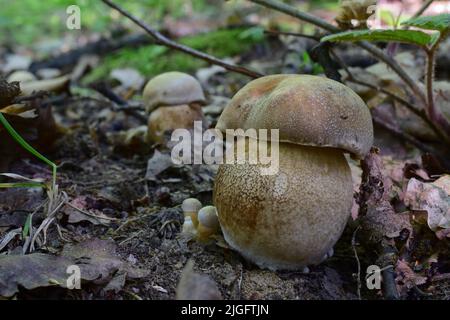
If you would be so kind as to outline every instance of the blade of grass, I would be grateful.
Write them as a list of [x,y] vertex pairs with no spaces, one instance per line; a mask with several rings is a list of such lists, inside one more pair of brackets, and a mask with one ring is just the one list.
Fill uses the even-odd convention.
[[22,235],[23,239],[25,239],[28,235],[30,231],[32,222],[32,214],[29,214],[27,218],[23,228]]
[[[57,168],[56,164],[51,161],[44,156],[36,150],[22,138],[18,132],[13,128],[1,112],[0,115],[0,121],[8,132],[16,142],[20,144],[23,148],[42,161],[48,165],[52,168],[52,188],[54,188],[56,184],[56,176]],[[1,186],[6,184],[0,184]]]
[[21,182],[17,183],[0,183],[0,188],[32,188],[41,187],[45,187],[45,184],[43,183],[22,182]]

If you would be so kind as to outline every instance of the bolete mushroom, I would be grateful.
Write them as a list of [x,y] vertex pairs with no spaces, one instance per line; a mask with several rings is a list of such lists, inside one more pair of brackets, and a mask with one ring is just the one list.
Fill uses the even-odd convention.
[[353,194],[352,180],[349,166],[344,155],[345,151],[361,158],[368,152],[373,142],[373,128],[370,112],[360,97],[345,85],[329,79],[311,75],[273,75],[257,79],[244,86],[233,98],[220,116],[216,128],[224,132],[228,129],[279,129],[279,141],[267,141],[269,151],[274,143],[279,143],[279,169],[277,173],[263,176],[260,169],[264,164],[249,164],[248,157],[252,144],[248,144],[244,164],[221,164],[216,177],[213,195],[224,237],[230,246],[262,268],[277,269],[300,269],[323,262],[343,232],[351,210]]
[[164,142],[164,133],[180,128],[192,129],[194,121],[204,121],[204,117],[201,106],[205,101],[205,97],[200,83],[193,77],[187,74],[179,72],[168,72],[159,75],[150,80],[143,89],[143,98],[147,113],[151,113],[148,122],[148,131],[147,140],[153,142]]

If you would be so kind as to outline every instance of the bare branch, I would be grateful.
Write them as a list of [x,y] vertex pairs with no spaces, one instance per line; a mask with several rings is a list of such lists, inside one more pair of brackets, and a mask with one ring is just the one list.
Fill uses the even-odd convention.
[[442,40],[446,38],[448,32],[442,32],[438,40],[430,47],[426,50],[427,54],[427,70],[425,78],[426,78],[427,98],[427,107],[426,109],[427,115],[430,120],[438,125],[446,135],[450,136],[450,123],[442,113],[440,109],[436,108],[435,104],[434,89],[433,89],[435,70],[435,55],[439,45]]
[[315,41],[320,42],[320,37],[318,36],[308,35],[300,33],[290,32],[286,32],[274,30],[264,30],[265,35],[266,34],[273,35],[281,35],[292,36],[297,37],[310,39]]
[[341,58],[332,50],[331,52],[337,61],[347,74],[348,78],[346,81],[361,85],[381,92],[385,94],[389,97],[405,106],[409,110],[418,116],[427,123],[427,124],[435,133],[438,137],[446,141],[447,141],[446,137],[427,116],[426,112],[422,109],[419,109],[408,101],[400,96],[390,91],[373,84],[357,79],[353,73],[351,72],[349,68]]
[[[332,33],[340,32],[341,30],[335,26],[319,18],[303,12],[293,7],[276,0],[248,0],[251,2],[256,3],[261,5],[289,15],[299,19],[303,21],[308,22]],[[359,42],[355,44],[371,53],[374,57],[388,65],[410,88],[414,94],[418,95],[424,104],[426,103],[426,97],[424,93],[417,84],[399,65],[394,59],[388,56],[381,50],[377,47],[367,42]]]
[[426,0],[428,1],[424,2],[420,9],[412,16],[412,18],[416,18],[423,14],[434,1],[435,0]]
[[291,6],[281,2],[274,0],[248,0],[251,2],[256,3],[261,5],[286,14],[294,17],[317,26],[332,33],[340,32],[340,29],[333,25],[319,18],[307,13],[301,11]]
[[116,10],[142,28],[153,38],[154,38],[157,43],[188,54],[206,61],[213,64],[221,66],[227,70],[246,75],[252,78],[257,78],[263,76],[263,75],[259,73],[243,67],[228,63],[215,57],[194,49],[190,47],[180,44],[168,38],[129,13],[114,3],[109,0],[101,0],[106,4],[112,8]]

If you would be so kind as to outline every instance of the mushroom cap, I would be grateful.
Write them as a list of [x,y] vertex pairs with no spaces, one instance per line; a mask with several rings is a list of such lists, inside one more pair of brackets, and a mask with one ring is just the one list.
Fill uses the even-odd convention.
[[194,121],[205,121],[204,115],[200,106],[190,105],[184,105],[159,107],[150,114],[148,121],[148,129],[147,140],[153,142],[163,142],[165,139],[165,133],[173,131],[173,130],[182,128],[189,129],[194,127]]
[[236,94],[224,110],[215,127],[224,132],[228,129],[279,129],[279,141],[303,145],[339,148],[361,157],[368,153],[373,142],[373,126],[370,111],[362,99],[348,87],[336,81],[317,76],[305,75],[271,75],[251,81]]
[[36,77],[31,73],[27,71],[23,70],[17,70],[19,71],[15,71],[8,76],[7,81],[10,82],[18,81],[19,82],[26,82],[35,81],[36,79]]
[[205,98],[203,90],[198,80],[188,74],[179,72],[168,72],[159,75],[151,79],[144,88],[143,97],[147,112],[150,112],[160,106],[168,106],[185,104],[189,104],[194,102],[205,103]]
[[194,198],[188,198],[183,201],[181,207],[184,213],[189,212],[196,212],[196,213],[202,208],[202,204],[198,199]]
[[215,229],[219,227],[219,223],[217,211],[215,207],[213,206],[204,206],[198,213],[198,218],[199,224],[200,224],[208,228]]

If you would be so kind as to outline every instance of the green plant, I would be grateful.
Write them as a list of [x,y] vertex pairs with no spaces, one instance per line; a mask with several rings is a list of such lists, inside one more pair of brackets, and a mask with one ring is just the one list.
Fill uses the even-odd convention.
[[34,212],[36,212],[42,208],[46,216],[35,232],[32,227],[32,218],[34,213],[29,214],[25,223],[22,229],[22,239],[25,240],[23,252],[31,251],[35,251],[35,242],[38,236],[42,233],[44,238],[43,245],[46,241],[46,233],[48,228],[55,220],[56,215],[60,208],[67,202],[68,198],[67,194],[63,191],[60,192],[57,183],[56,185],[57,165],[48,159],[36,150],[22,138],[18,132],[14,129],[1,112],[0,113],[0,122],[12,137],[21,147],[52,168],[52,181],[50,186],[40,181],[34,179],[30,179],[19,175],[7,173],[0,174],[1,175],[16,179],[25,180],[25,182],[7,183],[0,183],[0,188],[27,187],[27,188],[38,187],[46,188],[47,199],[39,206],[38,206]]
[[425,77],[426,93],[419,88],[414,88],[414,94],[421,100],[422,105],[414,106],[416,112],[422,109],[425,113],[420,113],[424,119],[440,137],[450,144],[450,122],[435,105],[435,100],[433,88],[434,75],[435,71],[435,55],[439,45],[450,33],[450,14],[439,14],[441,15],[422,17],[416,17],[401,23],[406,27],[414,27],[434,31],[431,34],[418,30],[397,29],[363,30],[354,30],[337,33],[325,36],[321,40],[322,42],[351,41],[349,42],[368,41],[401,42],[416,45],[426,52],[427,59]]
[[[56,184],[56,180],[57,168],[56,164],[51,161],[44,156],[36,150],[20,136],[20,135],[11,125],[7,120],[1,112],[0,115],[0,122],[5,128],[11,136],[21,147],[52,168],[52,183],[50,188],[54,191]],[[37,182],[30,179],[25,178],[26,182],[8,183],[0,183],[0,188],[21,187],[44,187],[45,185],[41,182]]]

